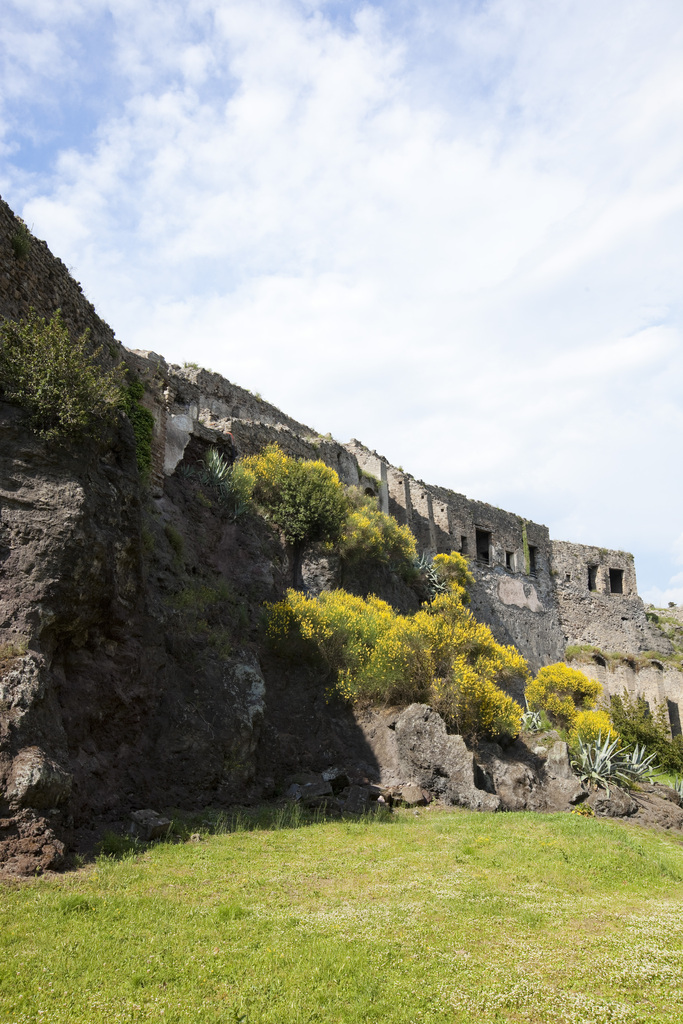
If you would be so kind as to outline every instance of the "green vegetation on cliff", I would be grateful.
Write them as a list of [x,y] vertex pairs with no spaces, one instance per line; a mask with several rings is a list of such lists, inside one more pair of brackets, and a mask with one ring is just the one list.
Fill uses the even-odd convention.
[[122,367],[105,370],[99,361],[101,350],[92,348],[87,330],[79,338],[72,338],[62,320],[60,309],[47,321],[32,309],[25,320],[18,322],[6,320],[0,324],[0,393],[4,399],[25,409],[29,413],[31,428],[48,440],[79,439],[89,435],[99,436],[108,423],[112,423],[121,400],[123,380]]

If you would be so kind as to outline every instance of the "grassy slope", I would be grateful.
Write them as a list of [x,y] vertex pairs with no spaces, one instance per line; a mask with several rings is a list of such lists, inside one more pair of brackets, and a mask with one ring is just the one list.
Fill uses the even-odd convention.
[[68,876],[0,890],[0,1021],[11,1022],[47,1021],[53,1024],[130,1021],[201,1022],[456,1022],[461,1021],[646,1022],[683,1020],[683,990],[679,982],[683,948],[683,850],[673,838],[614,823],[566,815],[407,813],[385,822],[338,822],[275,830],[239,831],[179,845],[161,844],[121,862],[101,857],[96,866]]

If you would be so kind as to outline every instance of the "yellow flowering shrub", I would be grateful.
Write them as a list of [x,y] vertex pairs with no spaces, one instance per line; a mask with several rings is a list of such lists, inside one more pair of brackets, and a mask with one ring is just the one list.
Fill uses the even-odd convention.
[[409,527],[399,525],[393,517],[383,513],[373,506],[374,501],[352,511],[346,521],[340,541],[340,552],[343,558],[350,562],[356,560],[369,560],[389,566],[402,575],[410,575],[416,555],[416,541]]
[[543,710],[560,725],[572,729],[580,710],[594,710],[602,688],[600,683],[588,677],[583,673],[562,663],[557,663],[540,669],[536,676],[528,685],[525,692],[527,702],[531,710]]
[[520,732],[523,712],[521,706],[492,681],[488,672],[483,673],[468,662],[463,655],[454,659],[449,678],[435,680],[432,686],[432,703],[449,725],[462,735],[474,737],[482,734],[493,740],[516,737]]
[[389,631],[396,615],[390,605],[374,596],[364,599],[340,590],[324,591],[317,597],[309,597],[296,590],[289,590],[286,600],[269,606],[266,632],[269,640],[276,650],[287,653],[303,641],[310,653],[317,653],[331,670],[338,673],[349,671],[355,673],[366,663],[380,638]]
[[375,597],[364,599],[340,590],[322,593],[317,599],[289,590],[286,600],[270,607],[266,634],[276,649],[285,654],[297,643],[307,645],[310,656],[317,654],[335,674],[338,691],[350,701],[401,703],[430,701],[452,727],[470,736],[485,735],[494,738],[517,735],[521,727],[522,708],[500,688],[500,684],[529,677],[527,664],[515,649],[498,644],[487,626],[477,622],[459,598],[459,584],[453,581],[451,590],[412,615],[399,615],[385,602]]
[[458,552],[452,552],[448,554],[438,554],[433,557],[432,564],[440,580],[446,583],[450,591],[456,593],[464,604],[469,604],[469,595],[466,589],[474,583],[474,577],[470,569],[466,558]]
[[300,461],[285,455],[277,445],[268,445],[260,454],[243,458],[239,464],[244,477],[253,477],[252,497],[265,516],[283,531],[286,540],[292,547],[315,541],[335,541],[339,539],[349,511],[349,502],[336,472],[320,460]]
[[609,736],[610,740],[620,739],[619,734],[613,725],[609,713],[605,710],[585,710],[577,712],[570,734],[570,743],[576,744],[580,738],[585,743],[591,743],[597,741],[600,736],[603,741]]

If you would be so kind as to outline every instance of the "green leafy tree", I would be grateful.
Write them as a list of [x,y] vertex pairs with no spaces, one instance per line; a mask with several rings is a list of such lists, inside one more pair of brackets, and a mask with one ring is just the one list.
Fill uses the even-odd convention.
[[299,461],[284,454],[277,445],[269,445],[260,454],[240,460],[241,472],[254,480],[251,490],[253,500],[268,520],[280,529],[293,554],[292,569],[294,585],[300,585],[300,570],[302,554],[305,546],[315,541],[338,542],[349,512],[349,501],[336,472],[321,461]]
[[284,454],[277,445],[268,445],[260,455],[247,457],[241,461],[242,469],[254,476],[253,498],[267,516],[283,533],[288,544],[296,548],[315,541],[335,542],[339,539],[349,511],[349,503],[336,472],[321,461],[299,461]]
[[32,430],[47,439],[75,439],[101,433],[106,424],[112,422],[122,398],[123,371],[121,366],[106,371],[99,363],[100,349],[92,349],[87,329],[78,339],[72,339],[58,309],[49,321],[31,309],[27,318],[21,322],[6,321],[0,325],[0,390],[5,400],[28,410]]

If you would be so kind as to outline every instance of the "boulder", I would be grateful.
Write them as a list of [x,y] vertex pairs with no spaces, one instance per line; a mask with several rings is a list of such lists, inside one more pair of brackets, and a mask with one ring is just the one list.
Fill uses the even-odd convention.
[[130,830],[131,834],[145,841],[149,841],[166,836],[169,832],[172,823],[171,820],[150,809],[136,811],[131,813],[131,825]]
[[21,809],[13,818],[0,819],[0,871],[8,875],[31,876],[50,870],[56,870],[62,865],[66,850],[64,843],[58,838],[47,820],[31,809]]
[[306,806],[318,806],[321,798],[333,797],[333,790],[330,783],[321,778],[320,781],[312,781],[304,784],[300,787],[301,791],[300,801]]
[[633,815],[638,812],[639,806],[637,802],[627,791],[616,785],[610,785],[609,793],[603,789],[593,790],[586,799],[587,805],[593,808],[596,816],[617,817],[624,817]]
[[423,806],[430,802],[431,796],[419,786],[413,783],[409,783],[401,787],[395,799],[406,807]]
[[501,800],[502,809],[513,811],[527,810],[549,812],[565,811],[585,798],[586,793],[571,768],[567,744],[550,736],[540,749],[536,738],[518,741],[504,751],[497,743],[480,743],[475,753],[480,765]]
[[344,809],[345,813],[357,815],[365,812],[369,809],[370,803],[370,793],[367,787],[355,785],[351,785],[348,790],[344,804]]
[[448,804],[464,806],[471,809],[495,811],[501,807],[500,797],[489,790],[487,780],[476,764],[472,752],[468,750],[461,736],[448,734],[443,719],[427,705],[413,704],[404,710],[397,719],[395,728],[399,765],[404,778],[413,782],[419,787],[433,793]]
[[13,759],[6,786],[6,797],[10,808],[30,807],[41,810],[50,809],[64,803],[70,796],[72,785],[72,776],[51,759],[37,746],[23,748]]

